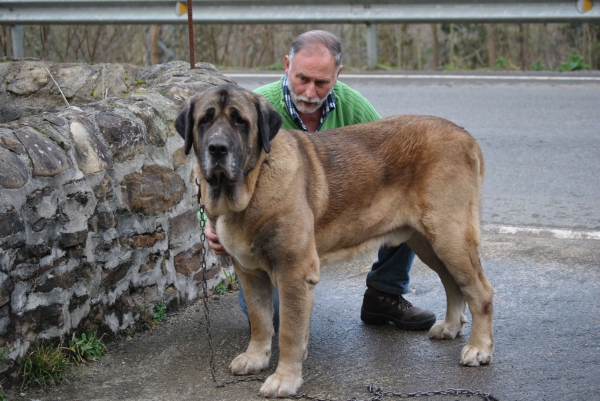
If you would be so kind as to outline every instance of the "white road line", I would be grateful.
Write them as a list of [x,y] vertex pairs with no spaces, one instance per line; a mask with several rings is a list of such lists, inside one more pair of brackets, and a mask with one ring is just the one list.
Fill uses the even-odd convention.
[[[600,76],[596,77],[589,76],[585,77],[567,76],[521,76],[481,75],[417,75],[395,74],[356,74],[344,73],[341,77],[341,81],[349,78],[376,79],[431,79],[454,80],[488,80],[492,81],[496,80],[523,81],[596,81],[600,82]],[[279,78],[284,74],[280,73],[278,74],[270,73],[263,74],[249,73],[225,73],[224,75],[233,78]]]
[[483,231],[488,231],[500,234],[521,234],[548,238],[569,239],[583,239],[600,240],[600,231],[584,231],[580,230],[558,229],[545,228],[525,227],[508,226],[489,224],[482,227]]

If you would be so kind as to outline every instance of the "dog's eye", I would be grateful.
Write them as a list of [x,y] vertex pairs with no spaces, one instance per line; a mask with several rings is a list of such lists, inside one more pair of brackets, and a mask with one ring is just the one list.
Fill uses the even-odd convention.
[[236,109],[232,109],[231,112],[231,117],[234,123],[239,126],[242,127],[246,127],[247,125],[247,123],[245,119],[241,117],[241,116],[237,110]]
[[199,122],[199,125],[203,125],[208,124],[212,121],[214,114],[214,109],[209,109],[202,117]]
[[245,122],[247,121],[238,115],[235,119],[235,122],[237,125],[245,127],[247,123]]

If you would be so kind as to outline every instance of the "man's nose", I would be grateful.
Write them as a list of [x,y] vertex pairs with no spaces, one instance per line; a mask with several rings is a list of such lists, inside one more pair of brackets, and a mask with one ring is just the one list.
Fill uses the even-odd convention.
[[305,94],[306,97],[311,98],[312,98],[316,96],[316,89],[314,84],[313,83],[309,83],[306,87]]

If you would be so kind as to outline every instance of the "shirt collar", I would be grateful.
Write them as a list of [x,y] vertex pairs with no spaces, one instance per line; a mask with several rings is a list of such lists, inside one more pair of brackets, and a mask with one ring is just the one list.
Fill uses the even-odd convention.
[[[283,88],[284,97],[287,110],[290,115],[295,123],[303,130],[308,132],[308,130],[304,124],[299,116],[296,108],[293,103],[291,99],[290,92],[288,86],[288,80],[287,75],[284,75],[282,84]],[[335,98],[332,89],[327,96],[326,100],[323,105],[322,112],[320,119],[319,125],[316,131],[319,131],[329,113],[336,108]]]

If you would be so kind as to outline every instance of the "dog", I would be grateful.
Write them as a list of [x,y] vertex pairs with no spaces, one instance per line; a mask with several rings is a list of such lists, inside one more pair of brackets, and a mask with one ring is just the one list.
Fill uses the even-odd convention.
[[273,334],[273,286],[278,288],[280,299],[279,360],[275,372],[267,378],[259,392],[264,397],[286,397],[296,393],[302,382],[302,363],[306,358],[314,287],[319,282],[321,263],[348,258],[377,248],[383,244],[395,246],[405,242],[425,264],[438,273],[446,291],[447,309],[445,318],[430,329],[431,339],[453,339],[462,334],[467,304],[471,312],[473,324],[468,344],[463,348],[460,361],[462,365],[475,366],[491,363],[494,346],[492,329],[493,290],[483,271],[478,253],[480,203],[484,171],[483,154],[474,138],[462,128],[444,119],[429,116],[403,115],[316,133],[280,129],[283,119],[265,98],[234,85],[226,84],[210,88],[191,97],[175,121],[176,131],[183,137],[186,155],[193,149],[197,159],[194,169],[200,183],[201,196],[207,215],[223,246],[232,257],[234,268],[244,289],[251,329],[251,339],[246,351],[231,362],[230,369],[234,375],[256,374],[268,366]]

